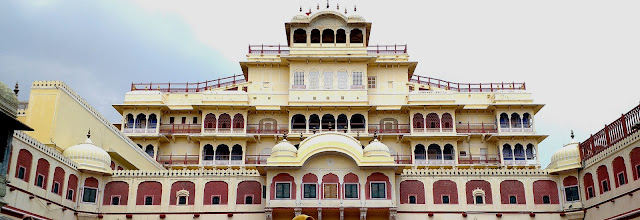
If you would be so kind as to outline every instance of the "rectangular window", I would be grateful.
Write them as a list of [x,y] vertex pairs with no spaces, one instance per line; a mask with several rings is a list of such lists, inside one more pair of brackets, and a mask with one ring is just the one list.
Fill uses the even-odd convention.
[[198,117],[193,117],[193,124],[197,124],[198,122]]
[[69,189],[67,195],[66,199],[69,200],[73,200],[74,195],[74,191],[73,189]]
[[339,72],[337,73],[338,81],[338,89],[347,89],[348,85],[348,73],[346,72]]
[[187,203],[187,196],[179,196],[178,199],[178,204],[176,205],[186,205]]
[[323,81],[324,89],[333,89],[333,73],[331,72],[324,72],[323,75]]
[[623,185],[626,184],[625,179],[624,172],[623,174],[622,172],[618,174],[618,177],[619,185]]
[[113,196],[111,199],[111,205],[119,205],[120,203],[120,196]]
[[253,204],[253,196],[251,195],[247,196],[245,198],[245,204]]
[[607,180],[604,180],[600,183],[602,183],[602,186],[603,192],[608,192],[609,190],[609,185]]
[[445,204],[449,204],[450,202],[449,196],[447,195],[443,195],[442,198],[442,203]]
[[310,72],[309,75],[310,89],[319,89],[319,72]]
[[589,187],[587,190],[588,192],[588,196],[589,198],[593,198],[594,196],[594,194],[593,187]]
[[313,198],[317,198],[316,188],[316,184],[303,184],[304,189],[304,193],[303,198],[307,198],[308,199]]
[[509,196],[509,203],[512,204],[517,204],[517,200],[516,196]]
[[59,192],[59,188],[60,184],[58,182],[54,182],[53,189],[52,187],[52,192],[58,194]]
[[368,83],[367,85],[368,89],[375,89],[376,87],[376,76],[369,76],[368,79]]
[[638,165],[636,166],[636,170],[637,176],[639,176],[640,178],[640,165]]
[[213,195],[211,204],[214,205],[220,204],[220,196],[214,196]]
[[545,195],[544,197],[543,195],[543,204],[550,204],[550,197]]
[[44,188],[44,176],[39,174],[37,176],[36,182],[36,186],[43,188]]
[[376,199],[382,199],[386,198],[386,190],[385,183],[371,183],[371,198]]
[[95,188],[85,187],[83,191],[82,202],[89,203],[95,203],[96,201],[97,189]]
[[262,190],[262,198],[265,199],[266,199],[266,187],[267,186],[263,185]]
[[146,197],[145,198],[145,204],[143,205],[153,205],[153,198],[152,196],[148,196]]
[[362,81],[363,73],[361,72],[353,72],[352,78],[353,80],[353,85],[359,86],[362,85]]
[[23,167],[19,167],[18,172],[18,179],[21,179],[26,181],[25,177],[26,169]]
[[410,195],[409,198],[409,204],[416,204],[416,196],[414,195]]
[[566,187],[565,190],[566,201],[570,201],[568,202],[574,201],[578,201],[579,199],[579,197],[578,186],[572,186],[570,187]]
[[350,199],[357,199],[358,197],[358,184],[344,184],[345,188],[344,192],[345,194],[345,198]]
[[290,197],[290,183],[276,183],[276,198],[279,199],[289,199]]
[[484,203],[483,198],[484,197],[477,195],[479,196],[475,196],[475,204],[482,204]]
[[338,185],[336,184],[323,184],[323,198],[330,199],[334,199],[338,198],[337,193],[338,195],[337,191]]
[[303,86],[304,84],[304,72],[294,72],[294,86]]
[[170,124],[174,124],[175,120],[175,117],[170,117],[169,119],[170,123],[169,121]]
[[186,117],[182,117],[181,120],[182,124],[186,124]]

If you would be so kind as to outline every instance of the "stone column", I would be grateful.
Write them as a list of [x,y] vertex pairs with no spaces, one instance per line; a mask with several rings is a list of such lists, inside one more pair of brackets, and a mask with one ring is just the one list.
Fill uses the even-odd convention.
[[366,220],[367,212],[367,208],[360,208],[360,220]]
[[340,214],[340,220],[344,220],[344,208],[339,208]]
[[389,216],[389,220],[396,220],[397,214],[397,209],[395,208],[390,208],[389,210],[390,214]]
[[294,216],[298,216],[302,214],[302,212],[301,214],[302,208],[294,208]]
[[265,208],[265,214],[266,220],[272,220],[273,218],[272,213],[272,209],[268,208]]
[[318,214],[316,215],[318,215],[318,219],[316,220],[322,220],[322,208],[318,208],[317,210]]

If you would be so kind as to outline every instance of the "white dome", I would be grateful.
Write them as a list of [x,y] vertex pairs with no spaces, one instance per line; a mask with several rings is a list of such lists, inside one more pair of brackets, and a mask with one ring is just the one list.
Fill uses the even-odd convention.
[[547,168],[553,173],[579,168],[581,165],[580,155],[579,148],[579,143],[572,139],[571,143],[567,144],[562,148],[554,153],[551,158],[551,161]]
[[372,156],[390,156],[390,151],[388,147],[376,138],[369,144],[364,148],[363,153],[365,157]]
[[85,142],[68,148],[64,150],[63,155],[78,164],[78,168],[81,169],[95,172],[106,173],[111,173],[111,167],[110,169],[111,160],[110,155],[104,150],[94,145],[88,137]]
[[296,157],[297,155],[297,150],[295,146],[285,139],[284,139],[278,143],[272,148],[271,152],[271,156],[276,157]]

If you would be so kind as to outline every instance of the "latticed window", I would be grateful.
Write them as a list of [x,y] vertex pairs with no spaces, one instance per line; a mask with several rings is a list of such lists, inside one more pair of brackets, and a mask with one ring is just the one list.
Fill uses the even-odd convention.
[[88,203],[95,203],[96,201],[97,190],[98,189],[94,188],[85,187],[83,192],[82,201]]
[[368,79],[368,88],[371,89],[375,89],[376,87],[376,77],[374,76],[369,76]]
[[323,195],[324,193],[324,198],[338,198],[337,193],[337,188],[338,188],[337,184],[324,184],[324,188]]
[[578,201],[579,199],[579,197],[578,186],[573,186],[569,187],[566,187],[565,189],[566,201]]
[[353,72],[352,78],[353,80],[353,85],[362,85],[362,83],[363,73],[361,72]]
[[386,192],[385,183],[371,183],[371,198],[376,199],[382,199],[386,198]]
[[290,198],[290,183],[277,183],[276,186],[276,198],[279,199],[286,199]]
[[426,118],[426,122],[427,128],[440,128],[440,123],[439,116],[435,113],[429,113]]
[[324,80],[323,85],[324,85],[323,88],[326,89],[333,89],[333,73],[331,72],[324,72],[323,75],[324,76],[323,79]]
[[215,128],[216,126],[216,118],[214,114],[213,114],[210,113],[205,116],[204,125],[205,128]]
[[337,73],[338,81],[338,89],[347,89],[348,83],[348,73],[346,72],[339,72]]
[[354,198],[358,198],[358,185],[356,184],[345,184],[345,188],[344,192],[345,194],[345,198],[353,199]]
[[305,184],[303,185],[304,189],[304,197],[302,198],[315,198],[317,197],[316,188],[316,184]]
[[309,76],[310,89],[319,89],[319,72],[311,72],[310,71]]
[[304,72],[294,72],[294,85],[304,85]]

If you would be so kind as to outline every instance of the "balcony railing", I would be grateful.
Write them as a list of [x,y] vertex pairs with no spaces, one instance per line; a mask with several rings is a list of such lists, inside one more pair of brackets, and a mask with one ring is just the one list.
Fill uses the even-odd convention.
[[160,133],[165,134],[184,134],[197,133],[201,133],[201,124],[161,124],[160,129]]
[[248,49],[248,53],[251,54],[257,54],[276,55],[288,55],[290,51],[288,46],[286,45],[265,45],[261,44],[263,45],[249,45]]
[[453,82],[427,77],[417,75],[413,75],[413,78],[410,79],[411,82],[426,85],[433,87],[454,91],[461,92],[493,92],[499,90],[526,90],[525,83],[514,83],[516,82],[506,83],[503,82],[499,83],[459,83]]
[[491,154],[473,155],[469,154],[464,156],[459,156],[458,161],[459,164],[498,164],[500,163],[500,159],[499,154]]
[[369,133],[373,133],[377,131],[378,133],[383,134],[406,134],[410,133],[410,125],[408,124],[370,124],[368,125],[369,129]]
[[123,128],[123,133],[156,133],[157,129],[157,123],[141,124],[143,123],[125,123],[125,128]]
[[160,163],[166,166],[179,165],[191,165],[198,164],[199,160],[199,155],[158,155],[156,160]]
[[232,133],[244,133],[244,128],[204,128],[203,134],[204,133],[210,133],[208,134],[215,133],[225,134]]
[[394,155],[390,155],[394,158],[395,164],[413,164],[412,155],[406,155],[396,154]]
[[382,55],[403,54],[407,54],[407,46],[406,44],[404,45],[371,45],[367,47],[367,51],[369,55]]
[[[286,45],[266,45],[263,44],[259,45],[248,45],[248,53],[254,55],[290,55],[290,48]],[[367,48],[367,53],[370,55],[384,55],[403,54],[407,54],[407,44],[403,45],[369,45]]]
[[452,128],[432,128],[428,128],[420,127],[418,128],[414,127],[413,130],[414,133],[431,133],[448,132],[452,132],[455,130]]
[[533,128],[531,127],[501,127],[501,132],[519,133],[531,133],[533,132]]
[[454,156],[456,155],[450,154],[441,154],[443,155],[437,154],[415,154],[415,164],[442,165],[454,165],[455,163]]
[[245,164],[258,164],[258,165],[262,164],[266,164],[267,158],[271,157],[269,156],[271,155],[245,155]]
[[485,123],[467,123],[465,124],[457,124],[456,129],[457,133],[463,133],[468,134],[481,133],[479,134],[488,133],[497,133],[497,127],[495,124]]
[[284,124],[273,125],[257,124],[247,124],[247,133],[252,134],[282,134],[287,133],[288,129],[288,125]]
[[206,81],[202,82],[186,83],[132,83],[131,87],[131,91],[147,90],[151,91],[172,92],[198,92],[227,86],[246,82],[246,80],[242,74],[227,77]]

